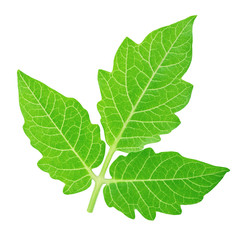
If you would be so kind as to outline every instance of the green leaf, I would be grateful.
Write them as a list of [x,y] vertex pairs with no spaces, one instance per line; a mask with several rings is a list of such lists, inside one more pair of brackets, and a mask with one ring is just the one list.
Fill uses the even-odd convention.
[[149,148],[139,152],[131,153],[127,157],[121,156],[110,166],[110,172],[112,179],[107,180],[107,184],[104,189],[104,195],[106,203],[110,207],[114,207],[130,218],[135,218],[135,214],[134,209],[136,209],[146,218],[150,220],[154,219],[157,211],[170,214],[180,214],[181,210],[180,205],[194,204],[200,202],[207,193],[215,187],[229,169],[210,165],[199,161],[182,157],[179,153],[173,152],[165,152],[157,154]]
[[18,71],[19,98],[21,110],[25,120],[25,123],[23,127],[26,134],[29,138],[33,147],[40,151],[43,157],[38,163],[38,166],[44,171],[49,173],[52,178],[60,180],[65,183],[64,192],[66,194],[76,193],[87,189],[91,184],[91,180],[96,178],[91,169],[100,165],[103,159],[105,150],[105,144],[100,138],[100,133],[99,126],[91,124],[87,111],[74,99],[65,97],[59,93],[40,82],[26,75],[20,71]]
[[[229,169],[213,166],[199,161],[186,158],[175,152],[156,153],[151,149],[140,150],[147,144],[160,141],[160,135],[169,133],[179,125],[180,121],[175,113],[185,107],[191,97],[192,85],[182,79],[191,62],[192,54],[192,27],[196,16],[192,16],[172,25],[155,30],[146,37],[140,45],[127,38],[123,41],[116,54],[112,72],[99,70],[98,78],[102,99],[98,104],[106,140],[110,147],[105,158],[99,175],[94,174],[93,169],[101,164],[105,154],[105,144],[100,138],[99,126],[91,124],[88,113],[75,99],[67,98],[40,82],[18,71],[19,98],[21,110],[25,119],[24,130],[31,141],[32,146],[39,150],[44,157],[37,164],[42,170],[49,173],[52,178],[60,180],[65,183],[64,194],[70,194],[79,192],[88,188],[94,179],[94,189],[91,196],[87,211],[92,212],[101,188],[105,183],[104,196],[108,207],[114,207],[130,218],[135,218],[135,208],[146,218],[151,220],[155,218],[157,211],[170,214],[181,214],[181,205],[197,203],[202,200],[204,195],[214,188]],[[127,157],[121,156],[110,166],[111,179],[106,179],[105,174],[116,151],[130,152]]]
[[98,109],[101,116],[101,122],[103,126],[107,143],[113,148],[125,152],[137,151],[143,148],[147,144],[160,141],[160,134],[166,134],[170,132],[180,124],[179,118],[174,114],[187,104],[190,98],[192,90],[192,85],[182,80],[182,77],[187,70],[191,62],[192,54],[192,26],[196,15],[166,27],[161,28],[152,32],[145,38],[141,44],[137,44],[128,38],[125,39],[117,51],[114,61],[114,66],[112,72],[99,70],[98,78],[102,99],[98,104]]

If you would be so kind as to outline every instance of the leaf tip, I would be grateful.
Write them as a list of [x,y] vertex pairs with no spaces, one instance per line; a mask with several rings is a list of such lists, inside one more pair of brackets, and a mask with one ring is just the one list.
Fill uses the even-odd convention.
[[218,167],[218,168],[220,172],[223,176],[227,173],[230,172],[230,169],[225,167]]
[[197,17],[197,15],[193,15],[189,17],[186,19],[191,19],[193,23],[194,21]]
[[22,71],[18,69],[17,72],[17,76],[19,77],[25,75],[26,75],[26,74],[22,72]]
[[188,21],[188,23],[192,26],[197,16],[198,15],[193,15],[189,17],[182,21]]
[[22,71],[18,69],[17,72],[17,78],[19,82],[19,79],[23,73]]
[[231,171],[230,170],[230,169],[225,167],[223,168],[225,173],[225,174]]
[[19,84],[22,79],[22,82],[27,75],[20,70],[18,68],[17,73],[17,79]]

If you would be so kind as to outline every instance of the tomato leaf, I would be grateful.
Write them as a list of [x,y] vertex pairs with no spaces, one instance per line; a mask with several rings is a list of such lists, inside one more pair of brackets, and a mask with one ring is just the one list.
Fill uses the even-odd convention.
[[164,152],[156,154],[151,148],[141,151],[128,154],[128,156],[119,156],[113,163],[110,168],[110,172],[112,179],[107,180],[107,184],[104,188],[104,195],[106,203],[109,207],[113,207],[122,212],[127,216],[131,218],[135,218],[135,214],[134,210],[136,209],[146,218],[150,220],[154,219],[156,215],[156,211],[175,215],[181,213],[180,205],[194,204],[200,202],[205,194],[212,190],[229,170],[226,168],[213,166],[199,161],[182,157],[179,153],[173,152]]
[[29,138],[33,147],[40,151],[43,157],[38,163],[39,168],[49,173],[52,178],[60,180],[65,183],[64,192],[66,194],[76,193],[86,189],[91,185],[91,181],[95,176],[91,169],[100,165],[104,157],[105,145],[100,138],[99,126],[91,124],[88,113],[75,99],[67,98],[44,84],[26,75],[22,72],[18,71],[19,100],[22,113],[26,122],[23,127],[26,134]]
[[125,152],[137,151],[143,148],[145,144],[153,143],[160,141],[160,134],[165,134],[170,132],[181,123],[175,113],[183,108],[188,102],[190,98],[192,90],[192,85],[186,82],[181,79],[191,63],[192,53],[192,27],[195,17],[193,16],[166,27],[161,28],[152,32],[145,38],[141,44],[137,44],[128,38],[125,39],[117,51],[114,61],[113,72],[107,72],[99,69],[98,77],[102,98],[98,105],[98,109],[101,115],[101,122],[103,126],[107,143],[118,150]]
[[[105,134],[106,141],[110,147],[105,158],[105,143],[101,140],[99,126],[91,123],[87,111],[74,99],[65,97],[51,88],[18,70],[19,99],[21,110],[25,120],[24,131],[29,138],[33,147],[40,151],[43,156],[38,165],[42,170],[49,173],[52,178],[60,180],[65,183],[64,194],[71,194],[79,192],[88,188],[93,180],[95,184],[87,211],[92,212],[101,188],[105,183],[104,192],[105,201],[109,207],[114,207],[130,218],[135,218],[135,208],[146,218],[150,220],[154,219],[157,211],[169,214],[181,214],[181,205],[199,203],[205,194],[215,187],[229,169],[222,167],[218,167],[192,159],[182,157],[179,153],[171,152],[156,153],[151,149],[142,150],[146,144],[160,141],[160,135],[169,133],[179,125],[181,120],[174,114],[184,108],[190,99],[192,91],[192,85],[182,79],[191,62],[192,54],[192,27],[196,16],[192,16],[172,25],[155,30],[146,37],[141,44],[137,44],[128,38],[123,41],[116,54],[112,73],[99,69],[98,78],[102,99],[98,104],[98,110],[101,116],[101,121]],[[116,151],[130,153],[126,156],[119,156],[113,163],[110,168],[111,179],[106,179],[105,174]],[[103,163],[99,176],[94,174],[93,169]]]

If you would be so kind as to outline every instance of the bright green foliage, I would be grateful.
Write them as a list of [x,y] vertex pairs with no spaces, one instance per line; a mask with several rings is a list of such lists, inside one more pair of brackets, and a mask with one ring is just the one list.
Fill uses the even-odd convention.
[[114,207],[126,215],[131,218],[135,217],[134,209],[136,209],[146,218],[150,220],[154,219],[157,211],[170,214],[180,214],[181,210],[180,205],[193,204],[201,201],[204,195],[214,188],[223,177],[225,173],[229,171],[227,168],[213,166],[199,161],[182,157],[179,153],[173,152],[165,152],[157,154],[149,148],[139,152],[131,153],[127,156],[119,156],[113,163],[110,168],[110,172],[112,179],[108,181],[104,189],[104,195],[106,202],[109,207]]
[[186,82],[181,79],[184,74],[187,70],[190,64],[192,56],[192,27],[195,15],[184,20],[169,26],[154,31],[147,36],[140,45],[127,38],[123,41],[116,54],[112,73],[99,70],[98,78],[102,96],[102,101],[98,103],[98,109],[101,115],[101,120],[105,133],[107,143],[111,146],[116,146],[116,149],[125,152],[137,151],[143,148],[145,144],[160,141],[160,134],[164,134],[168,133],[178,126],[180,122],[178,118],[174,113],[182,109],[188,102],[190,98],[192,90],[192,85]]
[[18,71],[19,98],[21,110],[25,120],[24,129],[26,135],[30,138],[32,146],[39,150],[44,157],[38,162],[38,166],[44,171],[48,172],[52,178],[60,180],[65,183],[64,192],[66,194],[76,193],[87,189],[91,184],[91,179],[96,177],[91,169],[100,165],[104,156],[105,146],[104,142],[100,140],[99,126],[91,124],[87,111],[74,99],[65,97],[42,83]]
[[[179,154],[174,152],[156,153],[151,149],[142,150],[146,144],[160,141],[160,135],[169,133],[181,123],[175,113],[183,108],[189,101],[193,86],[181,79],[190,65],[192,54],[192,27],[195,15],[179,22],[152,32],[145,38],[141,44],[137,44],[128,38],[123,41],[115,56],[113,71],[109,73],[100,69],[98,76],[102,99],[98,104],[98,109],[101,115],[101,122],[104,128],[106,141],[110,147],[106,156],[99,175],[94,174],[93,169],[102,163],[105,151],[105,144],[100,138],[100,131],[97,125],[91,124],[88,113],[75,99],[67,98],[40,82],[18,71],[19,98],[21,110],[25,120],[24,131],[29,138],[33,147],[40,151],[43,156],[37,165],[44,171],[49,173],[52,178],[60,180],[65,183],[64,194],[70,194],[79,192],[88,188],[94,179],[95,185],[88,207],[88,212],[92,212],[101,187],[105,184],[104,193],[105,201],[109,207],[114,207],[130,218],[135,218],[135,208],[146,218],[151,220],[155,218],[157,211],[170,214],[181,214],[181,205],[197,203],[220,181],[228,169],[211,165],[183,157]],[[121,151],[129,153],[126,157],[120,155],[110,167],[111,179],[105,179],[105,175],[115,151]]]

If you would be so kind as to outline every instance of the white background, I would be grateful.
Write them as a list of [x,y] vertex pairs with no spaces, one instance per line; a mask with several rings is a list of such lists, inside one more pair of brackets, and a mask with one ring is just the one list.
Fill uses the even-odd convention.
[[[232,239],[241,240],[245,239],[245,192],[245,160],[244,156],[245,116],[244,112],[245,94],[244,60],[245,50],[245,19],[243,1],[208,0],[202,1],[193,0],[145,1],[127,0],[67,1],[1,0],[0,5],[0,173],[0,239],[5,240],[39,240],[68,239],[72,240],[89,239],[162,239],[173,240]],[[153,30],[173,23],[195,14],[199,15],[194,25],[193,61],[184,79],[194,84],[193,94],[189,105],[177,114],[183,123],[170,134],[162,136],[162,142],[152,145],[156,152],[173,150],[179,152],[184,156],[201,160],[215,165],[227,167],[231,169],[217,187],[203,198],[202,202],[194,205],[184,206],[182,215],[176,216],[158,213],[155,221],[147,221],[137,212],[135,220],[129,219],[113,208],[107,208],[101,193],[92,215],[85,211],[93,188],[81,193],[67,196],[62,193],[63,183],[51,179],[48,174],[41,171],[36,164],[41,157],[40,153],[29,145],[29,140],[22,131],[23,119],[18,104],[18,97],[16,73],[18,69],[50,86],[66,96],[76,98],[89,111],[92,122],[99,124],[100,117],[96,109],[100,96],[97,80],[97,70],[100,68],[111,71],[114,55],[121,42],[127,36],[139,43]]]

